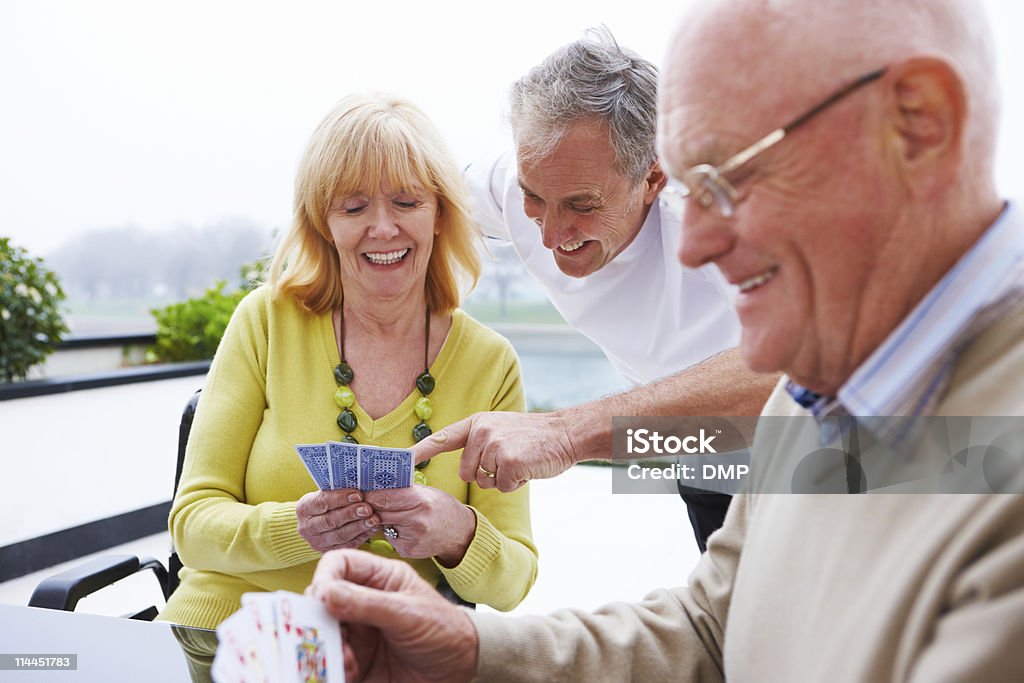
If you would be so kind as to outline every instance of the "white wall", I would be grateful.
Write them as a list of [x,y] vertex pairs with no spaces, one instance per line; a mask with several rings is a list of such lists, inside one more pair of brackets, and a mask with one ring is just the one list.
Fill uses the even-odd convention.
[[178,428],[182,411],[191,394],[203,384],[202,375],[175,379],[72,392],[0,402],[0,546],[167,501],[171,498],[176,459]]

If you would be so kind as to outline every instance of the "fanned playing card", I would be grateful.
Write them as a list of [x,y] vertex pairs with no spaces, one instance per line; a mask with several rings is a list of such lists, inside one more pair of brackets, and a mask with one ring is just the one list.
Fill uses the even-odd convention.
[[275,593],[251,592],[243,595],[241,600],[242,608],[237,614],[243,614],[253,624],[256,638],[260,644],[258,648],[261,654],[261,663],[272,681],[280,676],[280,664],[278,660],[278,650],[277,646],[278,632],[276,601]]
[[217,683],[287,682],[292,683],[345,683],[340,625],[318,600],[285,591],[272,593],[246,593],[242,599],[243,607],[223,622],[217,629],[219,643],[211,671],[212,678]]
[[341,489],[346,488],[359,489],[359,447],[355,444],[331,441],[327,443],[329,454],[332,489]]
[[360,488],[365,491],[371,491],[394,488],[403,488],[411,485],[413,477],[413,460],[412,451],[407,449],[394,449],[363,445],[359,445],[359,478]]
[[278,640],[279,658],[282,663],[282,681],[301,683],[325,681],[344,681],[340,625],[326,611],[322,603],[304,596],[278,590],[275,594],[278,619]]
[[332,490],[350,488],[366,491],[409,487],[413,482],[414,462],[411,450],[380,447],[369,445],[359,445],[333,441],[321,444],[302,444],[293,446],[320,490]]
[[327,444],[302,444],[293,446],[320,490],[330,490],[334,487],[331,480],[331,474],[330,459]]
[[[265,645],[258,636],[254,622],[240,610],[226,619],[218,628],[218,655],[210,672],[219,683],[234,681],[249,683],[273,683],[277,677],[278,666],[276,661],[268,662],[263,654]],[[265,668],[269,663],[271,670]]]

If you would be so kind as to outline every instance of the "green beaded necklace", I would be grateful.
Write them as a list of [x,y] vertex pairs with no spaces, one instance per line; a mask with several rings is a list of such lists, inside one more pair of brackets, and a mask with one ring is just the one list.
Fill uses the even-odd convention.
[[[352,434],[358,426],[356,417],[351,408],[355,401],[355,395],[349,386],[354,378],[354,373],[350,365],[346,362],[344,350],[345,330],[343,307],[339,311],[339,340],[340,362],[333,370],[334,378],[338,387],[335,394],[335,403],[342,409],[337,419],[337,424],[345,434],[342,440],[349,443],[359,443]],[[420,421],[412,430],[413,442],[418,442],[430,435],[432,431],[426,421],[431,418],[433,411],[431,403],[427,397],[435,388],[435,381],[429,371],[429,356],[430,314],[429,303],[426,307],[425,322],[424,371],[415,379],[415,386],[421,395],[413,408]],[[430,461],[417,464],[417,469],[423,469]]]

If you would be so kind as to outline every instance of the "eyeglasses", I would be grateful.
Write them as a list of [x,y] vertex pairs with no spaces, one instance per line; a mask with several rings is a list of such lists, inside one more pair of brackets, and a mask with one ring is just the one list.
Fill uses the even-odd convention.
[[716,211],[723,217],[731,217],[741,199],[735,188],[725,177],[780,141],[797,128],[836,102],[865,85],[880,78],[887,69],[883,67],[864,75],[835,92],[784,126],[772,131],[748,147],[719,165],[701,164],[687,169],[681,179],[684,187],[666,186],[661,195],[671,203],[682,205],[684,199],[692,198],[703,208]]

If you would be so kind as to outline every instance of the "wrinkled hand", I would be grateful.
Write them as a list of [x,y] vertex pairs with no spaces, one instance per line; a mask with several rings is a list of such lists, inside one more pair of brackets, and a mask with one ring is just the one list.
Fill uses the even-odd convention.
[[557,413],[535,413],[489,412],[476,414],[448,426],[412,447],[417,463],[441,453],[463,448],[459,475],[464,481],[477,483],[480,488],[497,488],[503,492],[513,491],[530,480],[554,477],[563,472],[577,461],[565,420]]
[[319,563],[312,582],[306,593],[322,601],[330,613],[343,624],[346,680],[434,682],[470,681],[477,669],[478,637],[475,627],[467,613],[446,600],[406,563],[382,558],[373,554],[356,550],[341,550],[326,554]]
[[340,489],[332,491],[316,491],[303,495],[296,504],[296,514],[298,521],[298,532],[312,548],[321,552],[342,548],[355,548],[366,542],[380,527],[380,519],[363,499],[363,494],[355,489]]
[[426,558],[436,556],[444,566],[453,567],[459,564],[473,538],[476,528],[476,517],[473,511],[442,490],[427,486],[415,485],[406,488],[386,489],[365,493],[364,497],[367,503],[372,506],[381,525],[393,526],[399,533],[399,538],[388,540],[398,553],[404,558]]

